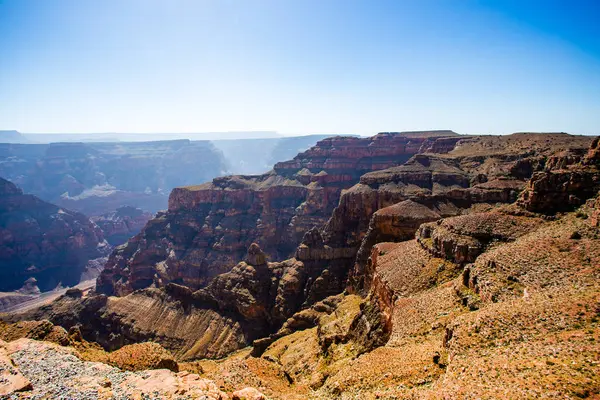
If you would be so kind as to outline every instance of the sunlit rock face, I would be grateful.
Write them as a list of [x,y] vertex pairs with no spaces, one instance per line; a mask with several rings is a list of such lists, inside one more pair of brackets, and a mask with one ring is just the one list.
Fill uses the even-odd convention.
[[195,289],[205,286],[215,275],[230,270],[244,256],[249,245],[254,242],[260,245],[268,260],[281,260],[292,257],[305,232],[314,227],[320,227],[328,220],[339,201],[342,191],[355,185],[364,173],[401,165],[416,153],[435,150],[443,152],[450,150],[461,137],[450,131],[382,133],[369,138],[339,137],[324,139],[308,150],[297,155],[293,160],[277,163],[272,171],[262,175],[221,177],[201,185],[176,188],[171,192],[168,211],[158,214],[141,233],[113,253],[98,283],[98,290],[105,293],[122,295],[152,285],[164,285],[169,282],[179,283]]

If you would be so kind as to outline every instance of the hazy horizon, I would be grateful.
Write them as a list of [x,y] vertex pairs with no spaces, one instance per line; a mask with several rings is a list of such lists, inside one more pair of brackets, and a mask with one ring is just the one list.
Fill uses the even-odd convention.
[[347,134],[370,135],[383,131],[450,129],[463,134],[505,134],[524,131],[561,131],[576,134],[600,134],[600,3],[589,1],[393,1],[389,0],[275,1],[180,1],[2,0],[0,6],[0,128],[24,133],[147,134],[195,134],[199,133],[268,131],[287,136],[318,134]]

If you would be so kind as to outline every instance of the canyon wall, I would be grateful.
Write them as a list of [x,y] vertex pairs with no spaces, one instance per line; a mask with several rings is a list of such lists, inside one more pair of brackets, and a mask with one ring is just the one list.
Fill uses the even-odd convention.
[[168,211],[157,215],[140,234],[112,254],[97,287],[101,293],[123,295],[154,284],[160,286],[170,282],[186,285],[194,289],[204,286],[217,274],[229,271],[244,256],[249,245],[254,242],[260,245],[269,260],[282,260],[294,255],[296,247],[308,230],[324,225],[338,204],[342,191],[355,185],[364,173],[400,165],[417,153],[436,149],[443,152],[451,150],[460,137],[450,130],[429,132],[382,133],[370,138],[336,137],[326,139],[289,161],[277,163],[272,171],[262,175],[221,177],[205,184],[174,189],[170,195]]
[[109,251],[109,247],[103,237],[102,231],[85,216],[43,201],[33,195],[25,194],[12,183],[0,178],[0,291],[11,291],[21,288],[28,279],[35,278],[41,291],[51,290],[60,283],[65,286],[77,284],[88,260],[104,256]]
[[[223,203],[223,218],[227,217],[226,199],[240,200],[263,188],[258,177],[222,178],[222,188],[204,186],[178,190],[169,211],[150,221],[140,235],[112,254],[113,261],[124,260],[123,269],[114,269],[98,281],[99,290],[107,288],[123,296],[85,295],[74,291],[52,304],[12,320],[45,318],[65,327],[79,326],[83,334],[110,350],[135,341],[155,340],[174,352],[178,361],[204,357],[220,358],[252,343],[253,347],[218,362],[206,361],[206,376],[233,387],[261,384],[260,389],[273,398],[307,398],[345,398],[366,397],[399,398],[528,397],[539,397],[550,392],[554,398],[598,395],[598,364],[589,360],[598,353],[599,279],[598,213],[599,165],[598,139],[557,134],[520,134],[501,137],[460,137],[449,150],[436,139],[427,152],[413,155],[405,164],[363,174],[351,188],[341,191],[331,218],[321,227],[315,226],[305,231],[291,259],[272,263],[257,243],[249,245],[237,264],[198,289],[173,283],[170,266],[162,261],[161,246],[190,243],[183,240],[192,231],[178,222],[201,210],[211,196]],[[299,173],[272,172],[265,177],[281,183]],[[131,292],[131,281],[151,286]],[[300,181],[282,186],[308,190]],[[294,169],[313,163],[295,160]],[[169,229],[174,236],[161,237],[162,229]],[[444,153],[431,153],[434,145],[444,149]],[[269,214],[279,210],[267,201]],[[365,296],[344,292],[344,288]]]

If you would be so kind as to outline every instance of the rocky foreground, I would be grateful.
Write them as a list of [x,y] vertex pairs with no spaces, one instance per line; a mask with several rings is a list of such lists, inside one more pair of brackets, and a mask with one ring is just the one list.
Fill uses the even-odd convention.
[[12,399],[153,399],[257,400],[267,399],[255,388],[248,388],[229,394],[223,391],[212,381],[186,371],[174,372],[167,369],[158,369],[130,372],[99,362],[83,361],[77,351],[71,348],[29,339],[21,339],[8,343],[0,341],[0,395]]
[[[271,262],[272,253],[250,243],[235,266],[202,284],[175,279],[177,269],[163,259],[163,249],[176,243],[205,248],[186,239],[190,211],[173,211],[150,222],[138,237],[110,257],[121,262],[98,281],[100,292],[108,282],[124,291],[118,296],[71,291],[52,304],[21,315],[5,316],[0,337],[14,347],[23,337],[53,342],[78,352],[81,362],[101,362],[124,371],[169,366],[168,376],[186,371],[210,382],[227,396],[244,389],[276,399],[357,399],[600,398],[600,141],[561,134],[521,134],[503,137],[435,138],[450,146],[441,152],[416,154],[404,164],[365,174],[350,188],[342,193],[330,219],[321,227],[306,230],[291,259]],[[173,235],[161,241],[156,233],[164,229],[162,218],[168,218]],[[180,378],[165,378],[165,391],[180,384]],[[141,342],[160,343],[162,351],[154,347],[131,348]],[[230,188],[211,189],[215,196],[228,196]],[[35,382],[30,386],[17,396],[35,393]],[[123,363],[124,359],[138,359],[151,362]],[[128,287],[133,282],[143,283],[139,289]],[[123,257],[130,245],[136,251]],[[246,196],[259,188],[244,189]],[[27,367],[20,373],[28,380]],[[203,237],[201,227],[194,234]]]

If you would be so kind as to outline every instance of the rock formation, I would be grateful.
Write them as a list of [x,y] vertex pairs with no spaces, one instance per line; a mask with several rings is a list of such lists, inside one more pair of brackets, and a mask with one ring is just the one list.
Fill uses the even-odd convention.
[[11,371],[10,386],[0,385],[1,394],[17,399],[38,398],[68,398],[72,399],[93,398],[145,398],[178,399],[183,394],[192,398],[201,398],[209,400],[229,400],[230,396],[218,388],[215,383],[188,372],[174,373],[167,369],[147,370],[136,372],[127,372],[99,362],[82,361],[79,357],[78,352],[68,347],[58,346],[54,344],[26,339],[20,339],[10,343],[2,343],[0,350],[0,361],[6,360]]
[[12,183],[0,178],[0,290],[9,291],[20,289],[30,278],[36,278],[39,289],[46,291],[54,288],[61,282],[64,286],[77,284],[88,260],[103,256],[109,249],[101,230],[83,215],[45,202],[32,195],[25,194]]
[[519,199],[519,203],[525,208],[531,211],[551,213],[557,211],[569,210],[582,205],[589,198],[594,196],[600,188],[600,140],[596,137],[587,153],[583,156],[572,155],[555,157],[544,171],[535,173]]
[[[430,212],[421,207],[419,213],[435,220],[435,213],[442,217],[457,215],[478,204],[510,203],[516,200],[520,192],[535,171],[539,171],[560,152],[569,151],[573,154],[584,155],[592,140],[588,137],[560,134],[536,134],[532,133],[501,136],[484,136],[463,138],[457,142],[454,149],[444,154],[418,154],[402,165],[365,174],[360,178],[360,182],[344,192],[332,216],[323,229],[323,236],[326,244],[343,252],[348,256],[344,262],[348,270],[354,264],[350,274],[350,286],[352,290],[366,290],[362,286],[365,265],[374,237],[386,235],[386,223],[382,223],[383,214],[387,214],[387,220],[397,210],[396,224],[404,218],[401,203],[408,200],[426,207]],[[392,240],[404,240],[411,230],[415,231],[416,223],[407,220],[404,234]],[[395,206],[379,214],[372,220],[374,214],[378,209]],[[359,257],[354,259],[360,249]],[[380,226],[383,232],[378,232]]]
[[46,319],[67,329],[78,326],[85,338],[98,343],[108,350],[115,350],[124,345],[149,340],[157,340],[180,360],[222,357],[238,349],[249,345],[255,340],[276,332],[286,320],[303,307],[328,296],[330,292],[326,290],[328,271],[322,271],[320,264],[314,265],[309,260],[303,261],[295,259],[272,263],[265,260],[264,254],[257,244],[251,244],[244,261],[237,264],[231,271],[218,275],[206,287],[194,292],[188,287],[169,283],[161,289],[150,288],[136,291],[123,297],[108,297],[104,295],[78,296],[64,296],[53,303],[14,318],[36,320]]
[[[237,176],[218,178],[203,185],[174,189],[169,198],[169,210],[156,216],[139,235],[113,253],[98,284],[98,290],[103,293],[121,295],[156,283],[155,276],[160,276],[162,284],[174,282],[196,289],[206,285],[214,276],[229,270],[244,257],[249,244],[257,242],[270,260],[282,260],[294,255],[296,247],[307,230],[324,224],[337,204],[342,190],[353,186],[365,172],[400,165],[417,152],[435,148],[447,152],[461,137],[450,131],[419,133],[381,133],[371,138],[337,137],[326,139],[289,161],[277,163],[271,172],[257,176]],[[443,141],[443,145],[436,145],[437,141]]]
[[[98,291],[110,294],[70,295],[37,310],[6,318],[13,321],[49,319],[51,323],[75,330],[111,351],[133,342],[158,341],[180,362],[198,363],[205,377],[228,391],[259,397],[249,386],[274,399],[385,398],[393,399],[575,397],[600,396],[599,332],[600,250],[598,243],[597,140],[560,134],[517,134],[504,137],[452,137],[424,139],[423,152],[411,156],[405,164],[363,174],[358,180],[337,180],[339,200],[328,222],[307,226],[291,258],[281,262],[264,235],[253,235],[236,265],[201,282],[195,279],[206,263],[181,275],[189,253],[206,246],[204,230],[219,219],[218,240],[240,240],[240,218],[249,214],[232,200],[256,196],[263,217],[283,214],[265,193],[275,187],[287,190],[323,190],[336,187],[299,181],[329,163],[341,178],[346,164],[371,166],[383,159],[328,160],[317,155],[336,152],[323,145],[263,176],[221,178],[208,185],[174,191],[172,208],[149,222],[140,234],[112,254],[107,271],[98,279]],[[567,184],[552,192],[536,185],[538,173],[558,175],[564,183],[574,175],[587,177],[583,185]],[[344,152],[361,155],[364,149],[352,138]],[[556,205],[574,196],[578,199],[564,209]],[[46,332],[54,332],[46,322],[34,330]],[[384,134],[380,140],[397,140],[397,136]],[[307,215],[293,211],[295,222]],[[209,196],[214,196],[216,208],[209,208]],[[202,358],[225,358],[217,361]]]
[[[485,250],[490,242],[498,241],[505,228],[508,240],[513,240],[510,229],[491,221],[485,229],[500,232],[493,235],[485,232],[464,236],[456,227],[471,220],[464,216],[433,227],[424,223],[446,217],[488,209],[499,203],[514,201],[520,189],[526,185],[526,177],[545,164],[557,149],[569,142],[573,152],[583,154],[591,139],[554,135],[531,135],[518,136],[461,139],[455,149],[445,154],[425,154],[412,157],[403,165],[365,174],[357,184],[343,194],[331,218],[322,230],[314,227],[306,231],[292,258],[281,262],[269,262],[271,255],[256,243],[251,243],[246,254],[237,257],[245,260],[226,272],[212,271],[214,278],[205,272],[202,255],[209,252],[203,241],[208,235],[206,220],[200,222],[197,215],[213,218],[215,203],[224,213],[217,232],[221,232],[226,218],[237,221],[248,211],[243,207],[224,209],[226,203],[217,201],[209,207],[209,196],[231,200],[234,196],[264,196],[257,183],[261,178],[275,184],[282,176],[272,173],[259,177],[219,178],[209,185],[212,189],[195,188],[175,190],[171,198],[173,207],[166,213],[160,213],[133,239],[113,253],[97,284],[97,292],[124,297],[120,299],[109,299],[106,307],[85,314],[104,317],[86,323],[90,328],[86,334],[108,348],[157,337],[140,319],[130,302],[151,304],[152,314],[158,316],[165,307],[176,311],[172,321],[183,320],[186,313],[194,312],[200,322],[212,317],[228,332],[229,342],[215,342],[215,347],[195,346],[206,336],[162,332],[164,343],[179,341],[178,357],[222,355],[262,337],[274,334],[293,314],[349,287],[351,291],[367,294],[373,285],[380,288],[382,283],[371,278],[374,260],[373,245],[383,241],[402,241],[413,237],[420,225],[419,242],[433,257],[444,258],[460,265],[470,262]],[[392,303],[392,297],[381,295],[374,304],[384,312]],[[285,183],[280,190],[306,190],[300,183]],[[239,238],[239,225],[231,228],[222,238]],[[109,340],[109,332],[100,327],[106,325],[105,316],[110,316],[113,341]],[[356,138],[351,138],[352,151],[365,151],[355,144]],[[302,154],[294,163],[310,164]],[[130,293],[148,287],[166,288],[164,291],[151,289]],[[511,224],[516,217],[506,215],[505,222]],[[271,208],[271,214],[285,212],[280,208]],[[319,154],[323,149],[312,149],[306,153]],[[486,220],[483,216],[478,224],[484,228]],[[217,190],[212,187],[221,183],[225,186]],[[53,322],[64,324],[56,316]],[[169,350],[178,347],[167,343]],[[272,190],[273,186],[265,185],[266,190]],[[507,151],[499,153],[503,145]]]

